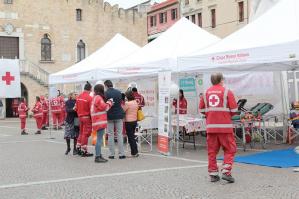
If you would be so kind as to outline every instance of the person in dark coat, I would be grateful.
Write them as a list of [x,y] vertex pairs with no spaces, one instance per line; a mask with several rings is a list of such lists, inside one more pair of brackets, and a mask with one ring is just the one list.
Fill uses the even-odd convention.
[[123,129],[124,110],[123,110],[121,105],[122,101],[122,95],[120,91],[114,88],[113,89],[113,84],[110,80],[106,80],[104,83],[106,89],[105,96],[106,99],[112,99],[114,103],[114,104],[111,108],[107,113],[108,121],[107,134],[108,132],[108,142],[110,154],[109,159],[114,159],[115,153],[114,131],[116,131],[118,138],[119,158],[120,159],[125,159],[126,157],[124,152],[123,135],[122,133]]
[[70,140],[72,139],[74,140],[73,155],[77,155],[77,148],[76,150],[77,139],[79,135],[79,131],[77,122],[76,121],[78,120],[78,116],[75,110],[74,109],[76,102],[74,93],[70,93],[72,94],[69,94],[69,98],[66,102],[65,105],[65,109],[67,113],[67,116],[65,120],[65,132],[64,137],[66,140],[67,145],[67,149],[65,153],[65,155],[69,155],[68,154],[71,150],[70,144]]

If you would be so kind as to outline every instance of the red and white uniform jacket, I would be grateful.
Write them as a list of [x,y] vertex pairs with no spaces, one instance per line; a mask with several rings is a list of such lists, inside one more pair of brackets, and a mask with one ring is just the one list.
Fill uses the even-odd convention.
[[92,100],[92,97],[91,97],[89,92],[88,91],[84,91],[77,97],[76,101],[75,110],[76,110],[79,117],[90,117],[90,113]]
[[61,107],[61,111],[64,111],[65,109],[65,104],[64,97],[62,96],[57,97],[59,98]]
[[46,113],[49,111],[49,103],[47,99],[43,99],[41,102],[42,104],[43,112]]
[[22,119],[27,117],[27,115],[26,114],[29,109],[28,109],[27,105],[23,102],[21,102],[18,107],[18,111],[19,117],[20,118]]
[[107,101],[107,104],[102,97],[98,95],[97,95],[93,97],[93,98],[91,106],[91,110],[92,125],[93,131],[96,131],[100,129],[104,129],[107,128],[107,111],[111,108],[112,104],[110,101]]
[[[179,114],[187,114],[187,100],[184,98],[180,98],[179,103]],[[177,113],[177,101],[175,98],[173,101],[173,105],[175,108],[175,113]]]
[[61,113],[62,109],[61,111],[61,103],[59,97],[57,97],[52,99],[51,98],[50,104],[51,108],[51,112],[54,113]]
[[34,113],[33,117],[36,118],[42,118],[43,116],[43,111],[41,102],[36,102],[36,103],[33,109],[32,108],[33,115]]
[[145,102],[144,97],[140,94],[136,92],[133,92],[133,95],[138,104],[139,108],[141,108],[145,106]]
[[199,107],[200,111],[206,115],[206,125],[207,133],[233,133],[233,126],[232,122],[231,117],[236,114],[238,110],[238,106],[235,99],[234,94],[228,89],[220,85],[214,85],[208,89],[201,99]]

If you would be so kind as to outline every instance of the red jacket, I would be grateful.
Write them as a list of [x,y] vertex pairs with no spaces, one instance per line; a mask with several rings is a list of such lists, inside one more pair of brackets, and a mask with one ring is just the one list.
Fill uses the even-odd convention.
[[92,125],[93,131],[96,131],[100,129],[103,129],[107,128],[107,111],[109,110],[112,105],[110,101],[109,101],[106,103],[102,97],[98,95],[97,95],[93,97],[93,98],[91,106],[91,110]]
[[[180,98],[179,103],[179,114],[187,114],[187,100],[184,98]],[[175,108],[175,113],[177,113],[177,101],[175,98],[173,101],[173,105]]]
[[45,113],[47,113],[49,110],[49,103],[47,99],[42,99],[44,100],[41,100],[43,111]]
[[208,89],[202,98],[201,98],[199,107],[200,111],[206,115],[206,123],[207,133],[233,133],[233,126],[231,118],[238,111],[238,107],[233,93],[228,89],[220,85],[214,85]]
[[77,97],[76,102],[75,108],[79,117],[90,116],[90,112],[92,100],[92,97],[91,97],[89,92],[88,91],[84,91]]
[[27,105],[23,102],[21,102],[18,107],[18,111],[19,117],[20,118],[22,119],[27,117],[27,115],[26,114],[29,109],[28,109]]
[[59,97],[61,107],[61,111],[65,111],[65,101],[63,96],[59,96],[58,99]]
[[57,97],[52,99],[51,98],[50,104],[51,108],[51,112],[54,113],[60,113],[62,111],[61,108],[61,103],[59,97]]
[[33,114],[34,113],[33,117],[36,118],[42,118],[43,116],[43,111],[41,102],[36,102],[36,103],[33,109],[32,110]]
[[137,92],[133,92],[133,95],[139,106],[141,108],[145,106],[145,101],[143,96]]

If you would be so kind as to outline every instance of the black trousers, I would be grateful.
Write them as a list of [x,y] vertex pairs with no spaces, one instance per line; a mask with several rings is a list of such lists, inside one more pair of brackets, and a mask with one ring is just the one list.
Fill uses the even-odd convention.
[[137,125],[137,121],[133,122],[125,122],[126,133],[128,138],[128,141],[130,145],[131,151],[131,155],[135,155],[138,154],[138,149],[135,137],[135,130]]

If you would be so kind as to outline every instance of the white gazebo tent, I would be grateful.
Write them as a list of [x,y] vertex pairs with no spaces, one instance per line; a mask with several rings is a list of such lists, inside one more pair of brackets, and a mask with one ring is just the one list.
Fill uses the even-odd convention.
[[68,68],[58,72],[50,75],[49,80],[50,85],[71,83],[75,83],[87,81],[95,81],[103,78],[117,76],[117,74],[105,70],[105,67],[124,58],[129,55],[140,49],[140,47],[135,44],[124,37],[120,34],[116,34],[114,37],[103,46],[80,62],[79,62]]
[[295,0],[281,0],[266,13],[243,28],[227,37],[216,44],[205,49],[179,59],[179,66],[181,70],[192,71],[192,70],[207,71],[233,71],[283,71],[292,70],[298,67],[296,62],[299,58],[299,13],[299,1]]
[[[180,71],[196,71],[201,72],[224,71],[290,71],[298,69],[299,51],[299,17],[298,13],[299,9],[299,0],[282,0],[276,4],[276,5],[263,15],[248,25],[212,46],[206,49],[194,53],[189,56],[179,58],[178,63]],[[288,112],[288,102],[286,73],[281,73],[281,90],[284,116],[287,117],[286,113]]]
[[151,75],[162,70],[160,69],[166,70],[177,71],[177,57],[185,55],[191,52],[205,48],[210,45],[215,43],[221,39],[213,35],[202,29],[185,18],[182,18],[177,22],[170,28],[159,36],[159,37],[131,55],[124,59],[111,65],[110,69],[118,72],[123,75],[131,75],[135,76],[144,75]]

